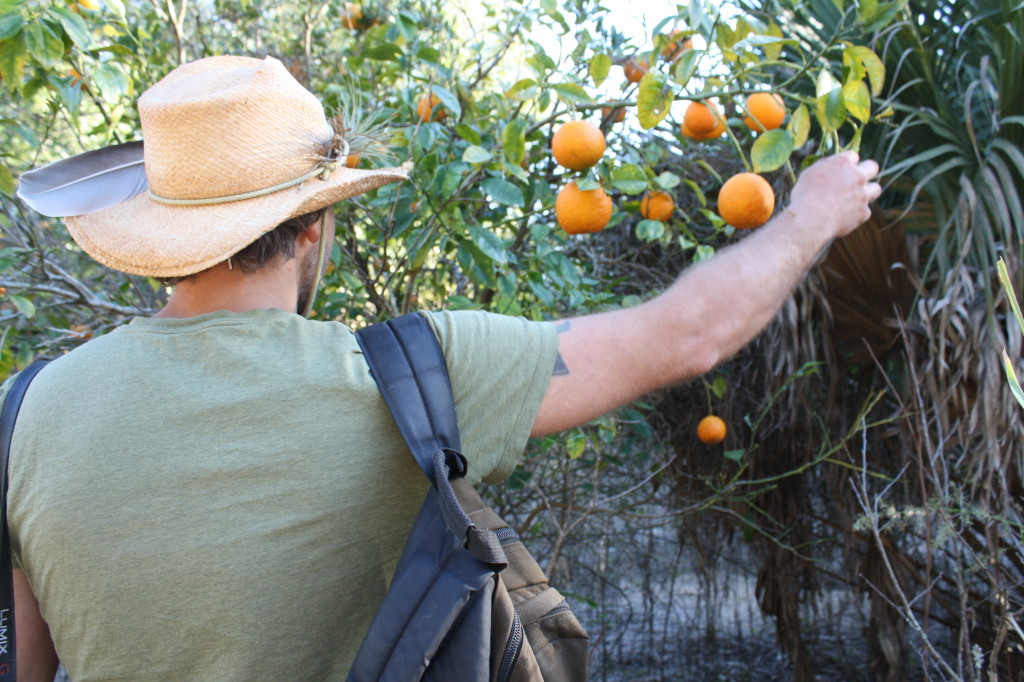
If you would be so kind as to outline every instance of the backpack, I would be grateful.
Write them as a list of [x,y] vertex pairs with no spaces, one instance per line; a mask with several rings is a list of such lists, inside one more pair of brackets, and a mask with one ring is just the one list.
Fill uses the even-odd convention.
[[410,450],[432,484],[408,538],[389,589],[361,645],[348,678],[349,682],[409,682],[422,680],[450,682],[583,682],[588,679],[589,638],[562,596],[548,584],[546,576],[512,529],[485,504],[464,478],[467,460],[462,456],[451,388],[444,356],[432,329],[424,316],[414,313],[360,330],[356,335],[376,382]]
[[15,422],[24,396],[32,379],[49,361],[40,360],[31,364],[18,375],[5,397],[0,410],[0,682],[16,682],[16,649],[12,559],[6,509],[8,460]]

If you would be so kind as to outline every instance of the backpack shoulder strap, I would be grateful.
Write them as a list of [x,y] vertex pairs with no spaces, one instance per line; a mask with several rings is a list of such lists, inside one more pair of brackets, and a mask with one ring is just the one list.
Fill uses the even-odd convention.
[[[439,449],[459,453],[461,447],[451,386],[445,358],[431,326],[423,316],[416,312],[359,330],[356,337],[384,399],[390,410],[402,435],[417,461],[429,478],[433,481],[433,460]],[[465,460],[460,456],[448,458],[453,477],[465,475]]]
[[36,361],[20,373],[6,396],[0,409],[0,523],[2,527],[0,531],[0,682],[13,682],[16,678],[16,643],[14,625],[14,605],[12,560],[6,510],[7,480],[8,463],[14,427],[23,398],[31,381],[49,361]]

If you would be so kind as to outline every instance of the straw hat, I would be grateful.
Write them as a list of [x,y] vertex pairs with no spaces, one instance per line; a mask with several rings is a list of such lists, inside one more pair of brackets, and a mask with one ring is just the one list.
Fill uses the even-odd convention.
[[194,61],[175,69],[141,96],[138,105],[144,143],[144,167],[149,189],[105,209],[66,219],[71,236],[91,256],[104,265],[131,274],[161,277],[179,277],[193,274],[223,261],[284,221],[408,177],[409,166],[368,170],[345,168],[346,143],[337,138],[318,100],[292,77],[278,59],[220,56]]

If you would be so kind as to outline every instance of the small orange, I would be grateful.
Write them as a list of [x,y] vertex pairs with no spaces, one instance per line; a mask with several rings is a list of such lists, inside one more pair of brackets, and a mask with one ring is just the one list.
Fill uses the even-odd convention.
[[446,116],[446,111],[440,107],[441,102],[439,97],[431,93],[425,93],[420,98],[417,105],[417,113],[421,121],[426,122],[431,120],[442,121]]
[[613,208],[611,199],[601,187],[591,190],[580,190],[574,181],[570,181],[557,193],[555,207],[556,220],[561,228],[569,234],[591,233],[602,230],[610,220]]
[[347,3],[341,12],[340,16],[342,24],[347,28],[351,30],[357,30],[364,27],[364,14],[362,6],[357,3]]
[[2,286],[0,286],[0,296],[5,296],[7,293],[6,287]]
[[720,417],[713,415],[708,415],[701,420],[698,425],[697,432],[698,439],[705,444],[717,444],[721,442],[725,439],[727,432],[727,428],[725,423]]
[[662,57],[668,61],[673,61],[679,57],[683,52],[692,48],[693,39],[687,38],[680,40],[687,32],[681,29],[672,32],[669,38],[669,42],[662,50]]
[[577,120],[565,123],[554,133],[551,144],[554,157],[557,163],[570,170],[579,171],[589,168],[598,162],[603,155],[606,148],[606,143],[604,135],[598,127],[586,121]]
[[684,115],[684,121],[688,129],[694,134],[702,138],[712,133],[719,124],[724,124],[722,114],[716,105],[708,100],[692,101],[687,108]]
[[626,80],[631,83],[636,83],[640,81],[650,68],[649,62],[643,60],[639,60],[634,57],[629,57],[623,64],[623,69]]
[[745,107],[748,113],[743,119],[748,128],[756,132],[771,130],[779,128],[785,119],[786,111],[783,100],[778,94],[765,92],[750,94],[745,103]]
[[602,121],[608,121],[611,123],[615,123],[622,122],[626,116],[626,107],[602,107]]
[[770,219],[774,210],[775,198],[770,184],[762,177],[754,173],[746,172],[732,176],[720,189],[718,197],[718,213],[726,223],[738,229],[746,229],[758,227]]
[[680,131],[683,136],[690,139],[701,141],[720,138],[722,134],[726,132],[726,123],[721,119],[716,119],[714,128],[710,131],[704,134],[698,135],[689,129],[687,125],[685,119],[680,124]]
[[345,162],[345,166],[349,168],[358,168],[361,158],[361,154],[349,154],[346,158]]
[[100,4],[98,0],[78,0],[77,5],[82,8],[89,11],[98,11],[100,8]]
[[674,211],[675,206],[673,197],[667,192],[660,190],[655,190],[645,194],[641,202],[640,212],[643,218],[652,220],[663,221],[668,221],[671,217]]

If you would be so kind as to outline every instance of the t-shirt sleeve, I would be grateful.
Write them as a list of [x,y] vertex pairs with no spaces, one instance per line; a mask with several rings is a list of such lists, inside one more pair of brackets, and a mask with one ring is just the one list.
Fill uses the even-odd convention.
[[552,373],[557,351],[557,333],[552,324],[478,311],[444,312],[427,314],[444,351],[453,389],[463,451],[469,462],[468,481],[498,483],[510,475],[521,457]]

